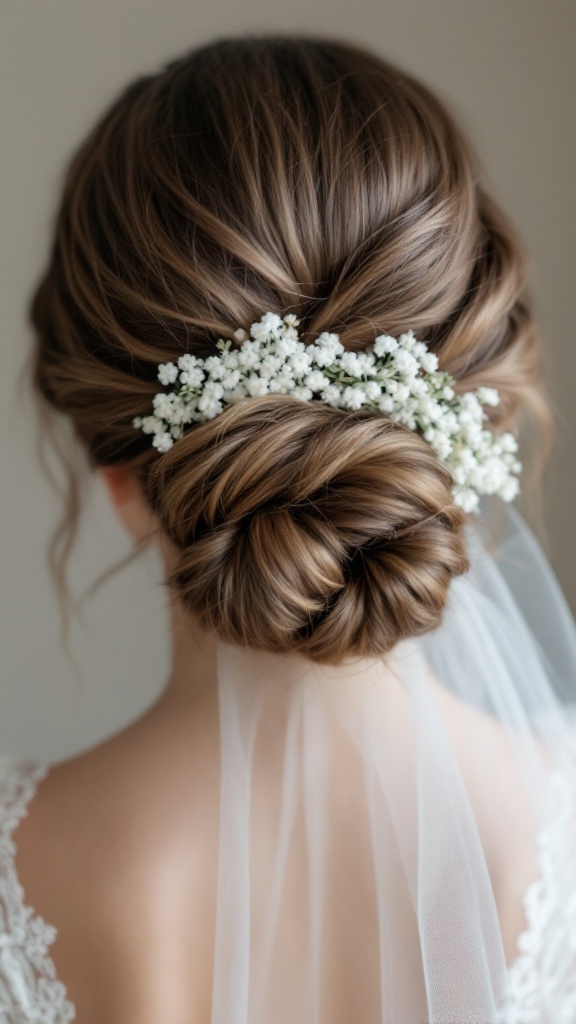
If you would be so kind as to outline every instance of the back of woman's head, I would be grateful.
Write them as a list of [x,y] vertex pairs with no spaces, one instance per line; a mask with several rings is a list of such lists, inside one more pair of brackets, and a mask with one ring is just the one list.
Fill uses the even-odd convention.
[[522,253],[502,215],[480,186],[475,161],[449,114],[421,84],[367,52],[336,42],[296,38],[228,40],[207,46],[134,83],[114,104],[81,147],[68,172],[50,264],[33,302],[33,321],[37,335],[35,382],[48,402],[70,417],[95,466],[125,463],[138,469],[147,496],[166,533],[182,554],[169,582],[188,610],[227,640],[280,651],[295,650],[322,661],[389,650],[398,640],[432,629],[440,620],[451,578],[467,569],[463,513],[453,504],[450,475],[421,436],[383,417],[275,395],[246,400],[205,424],[193,427],[161,456],[131,420],[148,411],[157,388],[157,364],[188,352],[207,357],[220,337],[230,338],[269,310],[298,315],[306,341],[325,331],[337,332],[346,348],[362,349],[379,334],[415,330],[465,391],[481,384],[498,388],[502,400],[491,416],[495,429],[512,424],[525,410],[539,408],[537,340],[525,297]]

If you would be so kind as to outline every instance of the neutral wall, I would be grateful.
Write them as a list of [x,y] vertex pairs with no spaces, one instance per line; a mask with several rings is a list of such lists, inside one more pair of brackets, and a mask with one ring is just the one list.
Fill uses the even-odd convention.
[[[164,60],[214,36],[239,32],[311,31],[364,42],[421,76],[454,106],[482,153],[489,180],[514,217],[532,257],[531,279],[546,340],[550,390],[561,421],[557,454],[548,473],[545,499],[551,558],[572,604],[576,608],[575,483],[573,447],[576,434],[576,360],[573,310],[576,236],[574,192],[576,153],[574,128],[576,17],[575,0],[401,0],[211,0],[210,4],[176,0],[0,0],[1,288],[2,292],[1,461],[0,747],[55,758],[90,744],[138,714],[161,688],[168,661],[166,630],[158,566],[150,562],[131,567],[102,589],[86,608],[87,628],[74,630],[74,646],[84,677],[79,685],[59,647],[57,608],[44,563],[45,547],[59,507],[35,461],[31,409],[17,389],[17,378],[31,341],[25,321],[26,299],[46,251],[51,216],[65,159],[105,103],[131,77],[158,67]],[[85,585],[129,548],[96,486],[74,567],[75,584]]]

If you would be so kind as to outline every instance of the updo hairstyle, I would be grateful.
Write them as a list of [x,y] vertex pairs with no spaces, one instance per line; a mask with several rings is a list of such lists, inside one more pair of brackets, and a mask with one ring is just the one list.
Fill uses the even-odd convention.
[[[225,40],[194,51],[128,87],[83,142],[67,173],[49,265],[33,299],[32,316],[36,337],[34,381],[45,401],[69,418],[93,466],[133,465],[166,534],[182,553],[168,585],[200,622],[228,641],[278,652],[295,651],[329,664],[354,655],[378,655],[440,623],[451,580],[467,568],[465,516],[452,500],[450,475],[421,436],[381,416],[273,395],[243,401],[206,424],[195,426],[161,456],[131,419],[149,411],[158,386],[156,365],[189,352],[205,357],[216,352],[215,343],[271,311],[297,314],[305,342],[333,330],[349,350],[361,350],[379,334],[415,329],[464,391],[482,385],[499,388],[502,403],[492,411],[494,429],[511,428],[524,413],[540,411],[538,341],[525,293],[522,252],[503,215],[481,187],[474,157],[451,117],[429,91],[406,74],[361,49],[331,41],[287,37]],[[61,552],[67,552],[77,516],[69,513],[60,532]]]

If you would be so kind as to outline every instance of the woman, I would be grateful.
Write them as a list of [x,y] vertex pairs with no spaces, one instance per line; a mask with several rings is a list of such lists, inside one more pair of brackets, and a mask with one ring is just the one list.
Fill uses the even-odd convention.
[[[448,114],[423,85],[364,51],[323,39],[234,39],[205,47],[134,83],[113,105],[80,148],[67,175],[50,262],[34,298],[35,384],[44,402],[66,416],[137,547],[157,545],[164,562],[172,625],[172,668],[162,696],[137,722],[82,755],[54,765],[2,762],[0,1006],[7,1022],[282,1024],[402,1024],[576,1020],[574,686],[576,636],[563,601],[525,525],[507,506],[519,487],[515,434],[547,421],[540,389],[539,343],[525,292],[522,252],[502,214],[480,185],[474,157]],[[60,568],[75,524],[75,477],[71,477]]]

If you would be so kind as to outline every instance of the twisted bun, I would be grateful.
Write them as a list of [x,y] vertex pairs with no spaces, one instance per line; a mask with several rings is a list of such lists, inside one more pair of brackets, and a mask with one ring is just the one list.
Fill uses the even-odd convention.
[[182,553],[169,582],[187,608],[227,641],[277,651],[296,650],[321,662],[335,662],[348,655],[370,655],[388,651],[401,639],[428,631],[439,622],[451,579],[467,568],[462,512],[452,503],[450,475],[418,435],[393,422],[361,412],[350,413],[319,404],[306,405],[288,396],[273,396],[238,405],[211,423],[192,431],[151,467],[147,483],[150,499],[167,533]]

